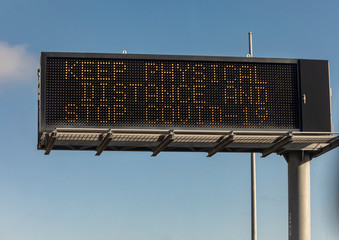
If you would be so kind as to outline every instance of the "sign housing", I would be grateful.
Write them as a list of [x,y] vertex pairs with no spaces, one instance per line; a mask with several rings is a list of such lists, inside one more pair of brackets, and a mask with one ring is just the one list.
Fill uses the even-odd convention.
[[331,131],[328,62],[323,60],[309,60],[287,59],[219,57],[118,54],[65,53],[42,52],[41,57],[41,81],[40,85],[41,99],[39,106],[39,132],[50,131],[59,128],[151,129],[222,130],[249,130],[272,131],[278,130],[327,132]]

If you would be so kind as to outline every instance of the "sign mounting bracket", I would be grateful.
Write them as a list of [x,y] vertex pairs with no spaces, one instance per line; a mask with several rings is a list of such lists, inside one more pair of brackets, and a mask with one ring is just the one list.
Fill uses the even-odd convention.
[[288,144],[293,142],[293,134],[291,133],[289,133],[279,141],[275,143],[275,144],[268,148],[263,151],[262,156],[263,158],[277,151]]
[[168,134],[168,135],[165,136],[163,140],[153,151],[152,157],[155,157],[156,156],[172,142],[174,141],[175,137],[174,131],[172,130],[170,130]]
[[332,150],[339,146],[339,136],[338,136],[334,138],[327,146],[323,148],[318,150],[318,151],[313,154],[310,155],[311,159],[319,156],[323,154],[327,153],[327,152]]
[[99,145],[96,150],[97,151],[95,155],[98,156],[102,155],[101,154],[106,148],[111,141],[113,137],[113,133],[110,129],[109,131],[103,139]]
[[57,139],[57,131],[55,130],[49,135],[48,136],[47,146],[44,154],[45,155],[49,155],[49,154],[53,148],[54,144]]
[[206,157],[211,157],[218,152],[224,148],[228,145],[232,143],[235,139],[235,135],[232,131],[231,134],[227,136],[229,137],[224,136],[224,139],[215,146],[211,148],[208,152],[208,156]]

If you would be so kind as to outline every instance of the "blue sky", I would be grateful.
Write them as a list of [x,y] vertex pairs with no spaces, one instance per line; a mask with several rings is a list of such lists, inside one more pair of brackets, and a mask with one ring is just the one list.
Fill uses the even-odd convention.
[[[53,152],[48,156],[36,150],[37,134],[37,73],[40,51],[102,52],[119,53],[126,49],[128,53],[230,56],[246,56],[248,50],[247,33],[252,30],[254,38],[254,57],[265,57],[326,59],[330,61],[331,86],[333,91],[332,104],[332,115],[334,130],[339,132],[339,72],[337,67],[339,63],[339,2],[334,0],[236,1],[75,1],[33,1],[1,0],[0,5],[0,108],[2,113],[0,119],[1,132],[0,147],[0,240],[72,240],[76,239],[87,240],[97,239],[108,240],[194,240],[250,239],[250,154],[218,154],[208,159],[204,153],[160,153],[155,159],[145,152],[105,152],[99,157],[95,157],[93,152]],[[282,240],[288,238],[287,199],[287,164],[282,157],[275,155],[262,159],[257,155],[258,238],[264,240]],[[311,168],[312,239],[335,240],[339,234],[338,223],[339,166],[338,149],[312,161]]]

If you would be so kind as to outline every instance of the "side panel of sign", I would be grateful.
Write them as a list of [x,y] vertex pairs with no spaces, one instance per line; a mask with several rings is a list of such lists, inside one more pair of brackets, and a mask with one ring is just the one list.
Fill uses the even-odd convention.
[[302,131],[331,132],[332,130],[331,121],[330,98],[330,94],[329,71],[328,61],[322,60],[299,60],[300,72],[300,77],[301,81],[300,84],[302,103],[301,102],[302,118]]

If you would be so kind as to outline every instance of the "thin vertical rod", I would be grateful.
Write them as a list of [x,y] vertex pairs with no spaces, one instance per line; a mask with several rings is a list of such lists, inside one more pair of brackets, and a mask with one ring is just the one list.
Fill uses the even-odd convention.
[[[256,199],[256,165],[255,154],[253,151],[251,154],[251,219],[251,230],[252,240],[257,240],[257,218]],[[249,44],[249,53],[246,57],[253,57],[252,40],[252,32],[248,32]]]
[[253,151],[251,154],[251,190],[252,188],[251,195],[251,206],[252,224],[252,229],[251,227],[252,235],[252,240],[257,240],[257,218],[256,199],[256,165],[255,154]]
[[247,56],[252,57],[253,57],[253,53],[252,42],[252,32],[248,32],[249,42],[249,55]]

